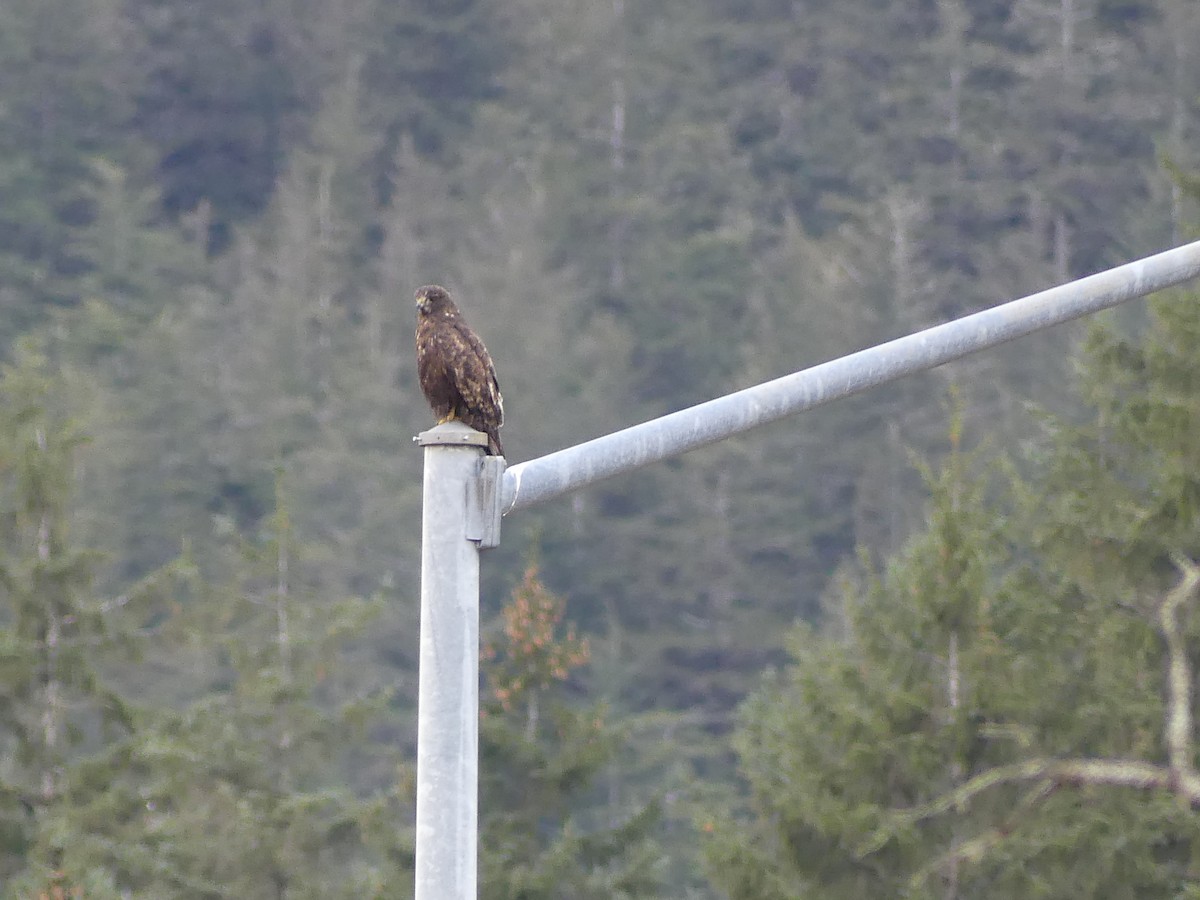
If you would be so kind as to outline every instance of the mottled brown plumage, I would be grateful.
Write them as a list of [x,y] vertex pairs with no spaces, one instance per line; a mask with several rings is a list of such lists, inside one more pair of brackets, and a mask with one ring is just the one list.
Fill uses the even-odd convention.
[[488,454],[503,455],[499,432],[503,419],[503,403],[491,357],[481,340],[469,327],[446,290],[438,285],[427,285],[416,292],[417,317],[416,344],[419,381],[424,394],[440,423],[456,419],[489,436]]

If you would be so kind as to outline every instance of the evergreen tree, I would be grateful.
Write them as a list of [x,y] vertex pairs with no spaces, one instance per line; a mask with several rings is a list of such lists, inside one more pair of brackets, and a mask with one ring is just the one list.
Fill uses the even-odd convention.
[[955,835],[946,827],[905,831],[869,854],[863,849],[886,822],[893,806],[919,804],[937,795],[981,762],[976,731],[987,693],[994,637],[986,577],[1005,550],[983,500],[983,486],[967,479],[969,459],[959,454],[933,482],[928,528],[891,565],[885,575],[847,588],[841,607],[830,610],[824,638],[807,626],[798,627],[788,643],[795,662],[782,674],[770,680],[747,702],[735,741],[751,791],[752,826],[709,818],[701,825],[715,836],[710,846],[713,878],[734,897],[893,896],[904,892],[911,870],[921,864],[923,855],[951,845]]
[[387,699],[339,667],[340,648],[378,612],[376,603],[328,600],[312,590],[312,567],[292,533],[286,492],[281,488],[261,542],[235,542],[240,558],[229,558],[227,583],[205,582],[185,558],[160,578],[160,596],[168,601],[145,664],[156,669],[164,683],[156,703],[136,716],[136,728],[122,742],[74,767],[53,828],[62,869],[68,873],[105,874],[125,897],[401,897],[412,880],[411,843],[406,847],[401,816],[412,807],[392,762],[352,750]]
[[86,3],[79,0],[15,0],[0,10],[0,80],[5,85],[0,110],[0,293],[6,313],[0,328],[0,354],[6,355],[18,336],[44,321],[52,309],[77,305],[85,291],[80,280],[92,272],[96,262],[79,244],[101,213],[93,199],[99,183],[97,160],[129,153],[129,141],[120,128],[127,109],[120,52],[121,33],[115,2]]
[[[0,375],[0,669],[4,688],[0,698],[0,848],[0,879],[7,881],[26,869],[43,878],[60,869],[70,848],[57,823],[70,788],[73,766],[128,732],[132,722],[127,704],[103,676],[106,665],[131,650],[128,616],[138,604],[128,597],[102,602],[91,589],[96,556],[74,543],[71,532],[72,456],[82,438],[66,415],[63,381],[54,375],[44,357],[26,346]],[[69,880],[84,873],[75,869]]]
[[365,109],[382,140],[380,199],[390,200],[390,165],[394,154],[408,139],[419,153],[446,161],[453,160],[481,102],[500,94],[499,75],[510,53],[507,19],[500,4],[484,0],[455,0],[451,4],[420,0],[401,4],[371,0],[368,23],[361,36],[364,59],[364,82],[368,87]]
[[535,564],[530,564],[502,612],[503,632],[484,646],[485,670],[490,695],[483,704],[480,734],[481,803],[481,896],[487,898],[627,898],[653,896],[660,888],[657,871],[662,857],[651,835],[660,813],[655,802],[617,810],[587,801],[599,776],[618,748],[622,733],[607,721],[603,706],[578,707],[564,696],[568,680],[588,660],[588,645],[571,627],[561,628],[565,602],[543,587]]
[[1057,423],[1026,477],[987,489],[954,455],[933,486],[930,524],[879,577],[848,588],[824,635],[802,628],[792,637],[793,664],[753,696],[736,739],[753,810],[747,837],[733,823],[712,825],[713,877],[736,898],[858,895],[973,896],[1086,895],[1124,897],[1187,895],[1195,891],[1196,787],[1192,691],[1195,632],[1192,609],[1200,599],[1200,509],[1195,502],[1195,433],[1200,421],[1195,297],[1178,293],[1154,303],[1151,328],[1137,341],[1105,326],[1095,330],[1085,360],[1084,391],[1094,416],[1082,424]]
[[[1180,233],[1195,201],[1159,169],[1156,154],[1193,168],[1200,104],[1195,0],[699,0],[557,0],[361,0],[191,4],[177,0],[11,0],[0,11],[0,356],[35,328],[93,439],[77,456],[71,542],[105,552],[93,595],[208,598],[224,609],[270,566],[231,553],[236,543],[270,544],[277,464],[289,471],[289,522],[311,597],[388,596],[397,601],[343,651],[358,684],[397,684],[393,708],[350,751],[374,759],[374,745],[413,747],[419,457],[408,439],[430,421],[412,379],[412,288],[444,280],[461,293],[502,370],[513,460],[532,456],[1159,248]],[[952,381],[967,399],[965,439],[985,429],[1016,441],[1040,437],[1020,407],[1028,396],[1065,408],[1069,353],[1082,330],[1061,329],[522,513],[484,569],[485,606],[522,575],[521,531],[544,532],[545,581],[571,596],[571,614],[598,647],[586,690],[610,703],[629,737],[570,802],[591,826],[593,809],[622,810],[638,790],[662,790],[673,885],[688,866],[692,832],[676,821],[696,799],[689,783],[725,777],[732,710],[795,619],[831,615],[829,583],[858,544],[874,561],[898,549],[920,519],[908,453],[941,454],[942,423],[927,401]],[[1146,645],[1162,649],[1152,610],[1179,577],[1170,558],[1186,541],[1189,458],[1165,454],[1161,479],[1142,472],[1122,407],[1098,402],[1107,425],[1057,429],[1061,448],[1027,461],[1041,517],[996,489],[1007,515],[1026,524],[992,593],[1074,592],[1141,607]],[[228,688],[198,648],[185,674],[155,655],[178,647],[167,639],[149,644],[150,664],[120,672],[123,698],[184,709]],[[117,892],[107,868],[57,870],[41,848],[23,890]],[[137,768],[86,713],[71,758],[96,751],[94,786]],[[1159,365],[1116,332],[1094,345],[1111,384]],[[408,865],[386,827],[360,834],[353,853]],[[188,589],[154,574],[185,546],[200,573]],[[356,770],[355,791],[383,791],[397,779],[380,761]],[[1020,646],[1049,673],[1054,653]],[[1186,388],[1147,417],[1186,406]],[[1127,507],[1149,517],[1139,528],[1120,516]],[[1147,484],[1164,505],[1154,510],[1138,492]],[[1069,596],[1082,617],[1107,613]]]
[[164,206],[172,214],[188,213],[205,204],[211,212],[206,243],[213,251],[227,247],[232,225],[264,210],[285,160],[289,143],[303,133],[303,122],[314,101],[301,66],[310,59],[288,40],[290,35],[268,7],[224,2],[203,9],[173,0],[140,0],[127,5],[131,64],[136,75],[131,122],[136,131],[155,150]]

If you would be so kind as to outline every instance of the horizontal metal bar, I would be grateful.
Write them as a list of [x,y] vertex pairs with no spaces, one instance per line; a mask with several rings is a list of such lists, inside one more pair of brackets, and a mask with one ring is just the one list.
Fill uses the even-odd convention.
[[1200,275],[1200,245],[1198,241],[894,340],[510,467],[504,476],[502,505],[506,513],[539,503],[594,482],[709,444],[760,425],[983,350],[1062,322],[1079,318]]

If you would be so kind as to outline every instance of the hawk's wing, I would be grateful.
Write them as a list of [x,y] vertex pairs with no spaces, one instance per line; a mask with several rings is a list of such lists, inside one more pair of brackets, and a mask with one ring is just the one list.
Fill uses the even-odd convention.
[[[503,402],[493,362],[483,342],[461,319],[454,329],[456,339],[453,354],[457,385],[465,406],[478,416],[480,424],[485,424],[491,427],[479,429],[491,433],[503,424]],[[480,427],[472,422],[468,422],[474,427]]]
[[449,319],[432,316],[419,319],[416,338],[419,381],[423,392],[440,420],[450,415],[489,437],[489,452],[502,455],[499,429],[503,422],[503,403],[493,362],[484,344],[458,315]]

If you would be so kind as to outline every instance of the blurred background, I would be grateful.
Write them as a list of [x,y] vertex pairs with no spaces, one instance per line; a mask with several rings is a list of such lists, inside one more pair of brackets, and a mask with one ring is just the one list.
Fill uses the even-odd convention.
[[[430,281],[448,285],[495,358],[506,402],[505,450],[513,463],[1167,247],[1187,238],[1200,159],[1200,14],[1191,0],[212,0],[6,0],[0,7],[0,359],[4,359],[0,571],[0,879],[16,896],[155,897],[394,897],[410,890],[421,456],[410,438],[433,423],[415,381],[412,290]],[[801,882],[722,884],[700,838],[740,810],[738,705],[788,654],[788,634],[847,633],[846,591],[928,527],[930,487],[946,455],[1044,447],[1045,418],[1089,419],[1076,362],[1086,324],[1051,331],[600,485],[505,521],[502,546],[484,556],[484,897],[806,897]],[[1151,327],[1143,307],[1110,319],[1122,336]]]

